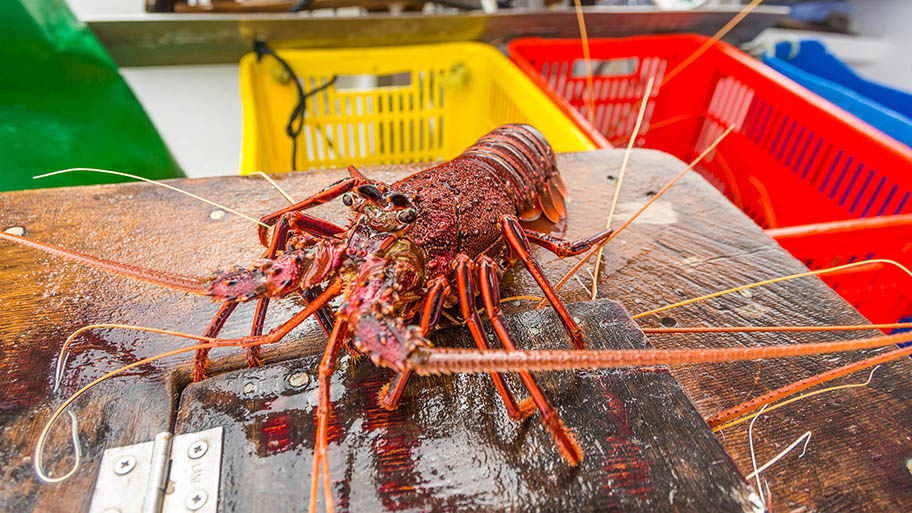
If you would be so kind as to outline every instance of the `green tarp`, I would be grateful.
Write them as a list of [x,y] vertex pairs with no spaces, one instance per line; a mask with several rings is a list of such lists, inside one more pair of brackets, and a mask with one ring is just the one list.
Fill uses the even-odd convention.
[[84,173],[63,175],[35,181],[33,175],[70,167],[90,167],[117,170],[156,179],[183,176],[145,112],[119,74],[116,66],[88,28],[74,17],[63,0],[7,0],[0,3],[0,190],[10,190],[121,181],[112,176]]

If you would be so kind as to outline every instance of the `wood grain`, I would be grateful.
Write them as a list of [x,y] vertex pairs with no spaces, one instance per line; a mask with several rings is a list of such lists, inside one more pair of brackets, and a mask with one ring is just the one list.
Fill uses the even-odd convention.
[[[535,414],[521,423],[509,419],[486,374],[417,378],[407,386],[408,400],[394,413],[376,405],[377,391],[393,377],[393,372],[375,367],[367,359],[344,356],[333,384],[334,409],[330,421],[331,438],[329,456],[335,501],[343,511],[579,511],[718,512],[755,511],[754,496],[700,416],[667,371],[620,370],[573,373],[538,373],[535,377],[544,392],[560,407],[562,420],[572,431],[586,454],[579,468],[566,466]],[[177,434],[225,425],[222,477],[222,511],[295,511],[308,502],[312,460],[318,355],[259,368],[231,372],[189,386],[184,392],[175,428]],[[570,305],[594,346],[612,348],[649,348],[645,337],[618,303],[603,300]],[[569,338],[554,311],[544,310],[515,314],[506,321],[518,347],[545,349],[570,348]],[[447,347],[475,347],[468,331],[459,327],[438,331],[434,344]],[[303,372],[310,378],[307,386],[295,390],[289,379]],[[517,378],[509,384],[519,399],[525,395]]]
[[[182,341],[117,330],[99,330],[80,340],[73,351],[60,395],[50,393],[54,355],[68,332],[92,322],[125,322],[201,333],[217,306],[208,301],[114,277],[4,243],[0,247],[0,383],[0,453],[4,458],[0,502],[27,510],[40,504],[67,511],[84,509],[102,447],[144,441],[168,424],[172,412],[149,404],[143,412],[124,412],[124,426],[107,407],[92,417],[80,411],[83,445],[88,459],[78,478],[53,486],[38,485],[31,471],[30,453],[47,408],[80,385],[121,364],[186,344]],[[905,465],[912,456],[912,363],[906,360],[880,368],[870,386],[826,394],[780,409],[756,422],[754,438],[759,460],[767,460],[808,429],[815,434],[804,458],[788,456],[765,473],[776,510],[873,511],[912,509],[912,478]],[[212,207],[145,183],[17,192],[0,194],[0,229],[22,225],[28,237],[138,265],[191,274],[206,274],[208,268],[253,261],[260,253],[252,224],[233,216],[211,216]],[[805,270],[698,175],[689,175],[607,248],[599,285],[602,296],[620,301],[632,313],[747,282]],[[665,322],[686,326],[860,323],[864,319],[818,279],[807,278],[670,311]],[[671,368],[700,414],[708,415],[800,378],[864,357],[870,353]],[[559,155],[559,164],[570,189],[568,237],[579,237],[602,229],[622,151],[605,151]],[[256,216],[283,207],[283,199],[259,177],[229,177],[171,182]],[[678,160],[658,152],[639,150],[633,154],[616,218],[621,220],[684,166]],[[655,347],[737,346],[838,339],[841,334],[706,335],[656,335],[650,340]],[[112,382],[121,399],[153,389],[165,392],[168,376],[179,391],[185,359],[177,357]],[[268,353],[273,361],[312,355],[326,338],[314,323],[308,323]],[[287,174],[276,179],[298,199],[339,178],[340,170]],[[751,471],[746,427],[740,425],[718,436],[742,473]],[[539,293],[532,279],[518,268],[506,275],[502,296]],[[575,262],[535,251],[547,275],[555,281]],[[227,323],[226,336],[247,333],[253,309],[247,306]],[[366,168],[368,175],[388,181],[402,176],[420,166]],[[290,316],[300,305],[293,300],[274,303],[270,325]],[[346,214],[340,203],[315,208],[314,213],[340,223]],[[586,291],[574,280],[561,293],[568,302],[587,299]],[[227,349],[215,354],[228,357],[220,369],[237,368],[243,360]],[[64,460],[64,426],[58,426],[60,440],[48,449]],[[98,437],[104,429],[120,430],[121,436]],[[644,318],[643,326],[659,326],[659,318]],[[508,306],[513,312],[531,307],[526,302]],[[855,375],[840,382],[862,382],[868,377]],[[65,496],[73,501],[65,506],[53,499]],[[844,336],[867,337],[875,332],[857,332]]]

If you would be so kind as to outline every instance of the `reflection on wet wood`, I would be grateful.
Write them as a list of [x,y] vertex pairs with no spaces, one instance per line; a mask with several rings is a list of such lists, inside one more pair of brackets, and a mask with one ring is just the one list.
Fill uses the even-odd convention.
[[[335,501],[341,511],[462,511],[480,508],[487,511],[752,511],[750,492],[729,458],[672,377],[665,371],[622,370],[616,371],[540,373],[535,378],[559,410],[562,420],[572,429],[586,456],[576,469],[565,465],[535,414],[520,423],[509,419],[488,375],[418,378],[409,384],[398,412],[378,408],[375,395],[394,375],[376,368],[365,357],[354,361],[346,355],[333,383],[334,412],[331,418],[329,455]],[[222,511],[296,511],[308,502],[313,443],[317,356],[253,369],[231,372],[190,386],[183,392],[175,433],[191,432],[226,425],[220,496]],[[593,348],[648,348],[646,339],[619,304],[605,300],[571,305]],[[554,312],[543,310],[512,315],[507,322],[518,348],[548,349],[569,347],[569,340]],[[452,328],[440,331],[433,342],[439,346],[475,347],[466,329]],[[511,384],[518,400],[525,396],[517,378]]]
[[[85,458],[80,472],[68,482],[44,487],[34,478],[30,457],[41,423],[53,405],[85,383],[121,365],[187,344],[180,340],[116,330],[91,331],[74,345],[60,393],[50,392],[56,353],[68,334],[86,324],[112,321],[201,333],[218,307],[206,300],[114,277],[0,242],[0,503],[19,511],[78,511],[86,508],[103,448],[145,441],[170,424],[168,382],[178,391],[185,383],[187,358],[177,357],[142,368],[140,372],[121,377],[76,403]],[[805,458],[787,457],[766,472],[775,510],[793,509],[871,511],[912,510],[912,479],[905,463],[912,458],[912,361],[904,360],[880,368],[870,386],[825,394],[784,407],[758,421],[753,432],[759,459],[767,460],[808,429],[815,434]],[[27,236],[90,254],[158,269],[204,276],[209,268],[252,262],[261,252],[251,223],[170,191],[142,183],[0,193],[0,229],[23,227]],[[619,300],[632,313],[740,284],[806,270],[701,178],[693,173],[685,178],[644,217],[607,247],[598,289],[603,297]],[[861,323],[863,318],[818,279],[804,279],[667,312],[663,321],[684,326],[739,326]],[[793,381],[871,355],[867,352],[830,356],[676,367],[670,371],[704,417]],[[558,163],[571,192],[567,237],[578,238],[601,230],[623,152],[615,150],[558,155]],[[259,177],[223,177],[170,182],[253,215],[263,215],[287,203]],[[616,218],[621,220],[684,166],[674,158],[654,151],[634,151]],[[652,336],[651,343],[658,348],[759,345],[870,336],[874,331],[849,333]],[[265,350],[268,363],[319,353],[326,337],[315,323],[306,323],[285,341]],[[277,175],[276,180],[298,199],[339,179],[340,169]],[[717,435],[743,475],[752,469],[745,425]],[[529,274],[516,267],[505,275],[502,296],[541,294]],[[231,337],[249,333],[253,307],[245,304],[229,321],[223,333]],[[61,423],[47,452],[52,468],[62,469],[69,456]],[[243,354],[229,349],[215,351],[215,374],[243,367]],[[574,262],[535,252],[548,278],[556,281]],[[392,182],[421,165],[364,168],[368,176]],[[295,299],[273,302],[268,323],[274,326],[302,307]],[[336,202],[315,208],[313,214],[343,223],[346,210]],[[588,292],[573,280],[560,292],[567,301],[586,301]],[[513,313],[530,307],[524,302],[506,306]],[[643,326],[659,326],[658,317],[639,320]],[[857,383],[867,375],[845,377],[840,383]]]

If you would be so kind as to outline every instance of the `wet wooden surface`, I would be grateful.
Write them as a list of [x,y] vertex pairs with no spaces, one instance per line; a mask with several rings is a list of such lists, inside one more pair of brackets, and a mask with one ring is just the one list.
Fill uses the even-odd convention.
[[[16,510],[85,511],[103,448],[148,440],[175,420],[173,398],[185,383],[187,357],[178,356],[120,377],[76,402],[84,459],[80,472],[63,484],[41,485],[31,471],[31,451],[48,410],[81,385],[122,364],[186,344],[178,340],[119,330],[95,330],[74,345],[60,392],[51,392],[55,355],[65,337],[81,325],[112,321],[201,333],[217,306],[205,300],[113,277],[2,242],[0,249],[0,424],[0,503]],[[753,434],[758,461],[766,461],[807,430],[814,436],[803,459],[792,453],[766,472],[775,510],[876,511],[912,509],[912,478],[906,464],[912,457],[912,363],[906,360],[881,367],[868,387],[831,392],[781,408],[757,421]],[[204,274],[211,268],[252,261],[260,254],[253,224],[233,216],[220,216],[212,207],[147,184],[0,193],[0,228],[25,227],[26,236],[76,250],[144,266],[190,274]],[[599,296],[619,300],[632,313],[743,283],[800,271],[804,269],[699,176],[689,175],[606,249]],[[643,326],[659,326],[660,320],[686,326],[857,323],[864,319],[819,280],[810,278],[753,290],[750,295],[732,295],[639,321]],[[868,352],[834,356],[677,367],[670,369],[701,415],[709,415],[792,381],[868,356]],[[560,168],[571,190],[568,238],[601,230],[623,152],[606,151],[559,155]],[[229,177],[175,182],[182,187],[256,216],[276,209],[285,201],[259,177]],[[684,166],[673,157],[640,149],[633,154],[616,218],[622,220]],[[741,346],[841,338],[839,334],[654,335],[650,340],[655,347]],[[317,354],[326,336],[309,322],[278,346],[266,350],[267,362]],[[298,199],[339,178],[339,171],[319,171],[278,176],[279,183]],[[752,470],[746,425],[721,432],[717,437],[744,475]],[[64,472],[70,462],[65,422],[55,430],[47,451],[49,468]],[[516,268],[506,276],[502,295],[539,294],[529,275]],[[574,263],[536,250],[546,274],[555,281]],[[225,336],[247,333],[253,307],[246,306],[227,323]],[[243,360],[234,350],[217,351],[216,373],[241,367]],[[371,177],[392,181],[418,166],[366,168]],[[301,306],[291,300],[276,303],[269,317],[273,326]],[[338,201],[313,211],[337,223],[344,220],[345,210]],[[572,280],[561,293],[568,302],[587,299],[582,285]],[[539,464],[556,464],[557,457],[545,447],[535,451]],[[844,378],[840,383],[864,382],[867,373]],[[513,311],[530,308],[531,304],[508,305]],[[874,332],[857,332],[845,336],[870,336]]]
[[[329,457],[335,500],[345,511],[620,511],[637,512],[688,511],[718,512],[755,511],[752,493],[703,420],[667,371],[615,370],[573,373],[536,373],[536,380],[560,411],[586,455],[579,468],[565,465],[536,415],[519,423],[509,419],[486,374],[419,378],[407,386],[408,400],[394,413],[377,406],[377,393],[395,374],[373,366],[367,358],[343,357],[333,383],[334,412],[330,419]],[[308,502],[312,455],[319,355],[262,367],[231,372],[188,386],[183,393],[174,433],[194,432],[225,425],[222,477],[221,511],[291,511]],[[607,300],[573,304],[571,310],[595,346],[613,348],[648,348],[645,337],[618,303]],[[569,338],[553,311],[528,311],[509,317],[507,323],[518,347],[552,349],[569,347]],[[449,328],[439,331],[434,343],[449,347],[476,347],[466,329]],[[511,378],[508,385],[522,398],[521,382]],[[270,483],[270,494],[254,493]]]

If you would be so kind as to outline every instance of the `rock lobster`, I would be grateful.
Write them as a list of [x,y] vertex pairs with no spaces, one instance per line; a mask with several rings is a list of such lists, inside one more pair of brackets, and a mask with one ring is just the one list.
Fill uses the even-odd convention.
[[[501,271],[521,259],[553,304],[577,349],[584,347],[582,333],[531,256],[531,242],[562,256],[580,254],[611,234],[609,230],[575,243],[523,228],[520,222],[543,215],[557,223],[565,216],[564,189],[551,147],[537,129],[527,125],[506,125],[492,131],[451,161],[421,171],[390,185],[364,178],[354,167],[348,168],[351,176],[332,185],[312,197],[260,220],[275,227],[271,242],[265,229],[260,230],[261,241],[269,247],[269,256],[254,267],[219,273],[209,282],[206,294],[228,305],[247,300],[280,297],[296,291],[308,291],[330,282],[310,306],[320,308],[337,292],[345,298],[337,312],[320,372],[321,398],[318,415],[324,423],[328,409],[328,380],[341,345],[349,340],[355,351],[368,355],[374,363],[398,371],[392,383],[381,391],[381,405],[394,410],[410,375],[409,360],[418,348],[431,345],[424,336],[437,325],[442,309],[458,304],[479,349],[488,349],[474,301],[479,295],[504,347],[516,349],[502,322],[498,292]],[[521,419],[537,407],[561,454],[571,465],[580,462],[582,452],[528,372],[519,373],[533,400],[517,403],[497,373],[490,374],[511,418]],[[349,227],[342,228],[301,213],[302,209],[340,197],[355,215]],[[272,333],[282,333],[303,319],[296,318]],[[204,363],[198,360],[197,377],[201,377]],[[324,311],[324,321],[332,315]]]
[[[562,256],[579,255],[610,236],[611,229],[574,243],[524,227],[522,223],[543,216],[553,224],[564,220],[566,188],[558,172],[553,151],[539,130],[527,125],[505,125],[490,132],[455,158],[388,185],[365,177],[353,166],[348,168],[350,176],[291,206],[261,218],[259,238],[267,250],[253,266],[220,271],[206,278],[149,270],[78,253],[2,232],[0,237],[104,270],[189,293],[208,296],[222,304],[203,336],[215,338],[239,302],[258,300],[251,336],[222,342],[247,346],[247,364],[260,365],[259,344],[279,341],[312,314],[330,335],[319,373],[320,388],[315,466],[326,449],[326,424],[330,409],[329,380],[341,347],[369,356],[374,363],[399,372],[378,398],[383,408],[396,409],[420,348],[431,347],[426,335],[437,325],[443,310],[457,304],[479,349],[488,350],[475,300],[478,296],[506,350],[517,349],[504,325],[498,290],[503,270],[521,260],[558,313],[576,349],[584,348],[582,332],[530,254],[533,243]],[[489,373],[510,417],[518,421],[538,410],[562,457],[573,466],[584,456],[570,430],[566,428],[527,370],[518,374],[531,397],[521,402],[514,398],[498,372]],[[262,328],[270,299],[283,297],[298,292],[309,302],[308,307],[265,335]],[[341,197],[354,214],[346,228],[305,214],[303,210]],[[194,362],[193,379],[204,379],[208,363],[207,349],[200,349]],[[327,304],[341,294],[343,303],[333,312]]]

